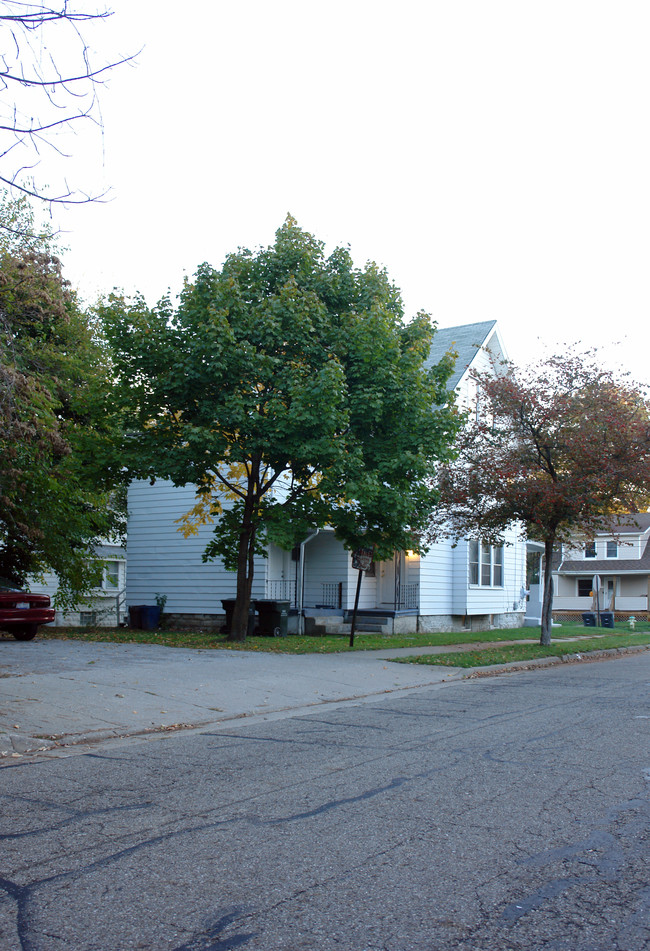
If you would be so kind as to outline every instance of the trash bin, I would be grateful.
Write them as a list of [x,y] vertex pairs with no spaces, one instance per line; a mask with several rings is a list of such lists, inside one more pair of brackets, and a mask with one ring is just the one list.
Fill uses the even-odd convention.
[[221,601],[225,614],[225,622],[220,629],[220,633],[228,635],[231,633],[234,610],[236,602],[236,599],[222,599]]
[[143,605],[141,608],[141,628],[148,631],[157,629],[159,625],[161,612],[161,608],[156,605]]
[[582,613],[582,617],[583,623],[585,627],[596,627],[596,617],[595,613],[591,612]]
[[129,627],[132,629],[142,630],[142,613],[145,606],[141,605],[137,605],[135,606],[129,606],[128,610],[129,616]]
[[[220,633],[230,635],[232,629],[232,625],[236,600],[237,599],[221,599],[222,606],[226,615],[225,622],[220,629]],[[255,607],[252,601],[249,607],[249,612],[247,630],[247,636],[253,636],[255,625]]]
[[262,635],[287,637],[288,629],[288,615],[291,601],[257,600],[254,603],[259,615],[259,620],[258,633]]
[[614,628],[614,612],[601,612],[600,619],[601,627],[608,628]]

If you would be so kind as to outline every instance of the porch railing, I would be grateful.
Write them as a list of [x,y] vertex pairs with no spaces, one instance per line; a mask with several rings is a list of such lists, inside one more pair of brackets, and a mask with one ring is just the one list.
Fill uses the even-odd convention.
[[336,583],[326,583],[322,584],[322,605],[329,608],[342,609],[343,589],[343,582]]
[[398,603],[396,603],[396,610],[414,610],[418,608],[419,602],[419,584],[400,585]]
[[267,582],[267,595],[270,600],[280,600],[289,601],[292,607],[296,607],[296,584],[295,580],[286,580],[272,580]]

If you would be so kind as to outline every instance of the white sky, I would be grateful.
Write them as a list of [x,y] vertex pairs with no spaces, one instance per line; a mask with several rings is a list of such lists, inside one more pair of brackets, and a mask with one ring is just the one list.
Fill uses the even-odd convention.
[[498,318],[509,354],[517,363],[542,353],[542,339],[553,352],[569,340],[603,347],[605,363],[630,369],[634,378],[650,383],[648,336],[650,193],[650,4],[645,0],[427,0],[353,0],[316,3],[305,0],[199,0],[184,7],[159,0],[114,0],[112,22],[93,33],[94,44],[104,57],[144,48],[135,68],[121,67],[102,92],[104,142],[92,144],[90,131],[77,139],[87,186],[112,185],[112,202],[73,210],[63,215],[66,272],[88,300],[115,286],[141,290],[151,304],[170,288],[173,294],[204,259],[218,267],[227,251],[270,244],[288,211],[329,247],[348,244],[357,263],[372,259],[385,266],[402,291],[408,315],[424,308],[443,326]]

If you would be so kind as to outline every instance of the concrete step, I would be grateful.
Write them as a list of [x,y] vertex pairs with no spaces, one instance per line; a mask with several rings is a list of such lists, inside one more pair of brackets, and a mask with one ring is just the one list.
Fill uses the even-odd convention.
[[[373,633],[382,633],[386,634],[391,633],[392,627],[391,619],[385,616],[372,614],[367,614],[363,612],[359,612],[356,619],[355,630],[360,632]],[[346,611],[344,618],[344,623],[348,629],[351,628],[352,618],[352,611]]]
[[341,616],[305,616],[304,621],[304,627],[305,635],[310,636],[321,636],[330,633],[339,633],[343,620]]
[[[345,617],[333,615],[317,616],[305,616],[305,634],[309,636],[318,636],[328,633],[349,635],[351,630],[352,613],[347,611]],[[390,619],[383,616],[375,616],[358,614],[354,632],[389,634],[393,631]]]

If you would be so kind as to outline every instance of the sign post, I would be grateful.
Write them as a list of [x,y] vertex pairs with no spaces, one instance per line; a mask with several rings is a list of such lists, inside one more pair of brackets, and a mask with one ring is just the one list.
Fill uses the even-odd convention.
[[358,576],[353,613],[349,643],[350,648],[354,646],[354,636],[356,623],[356,619],[363,571],[368,571],[372,564],[374,549],[362,548],[355,551],[352,555],[352,567],[358,570]]
[[597,622],[597,626],[601,627],[600,610],[599,594],[600,584],[600,578],[598,574],[594,574],[592,581],[592,589],[595,593],[596,597]]

